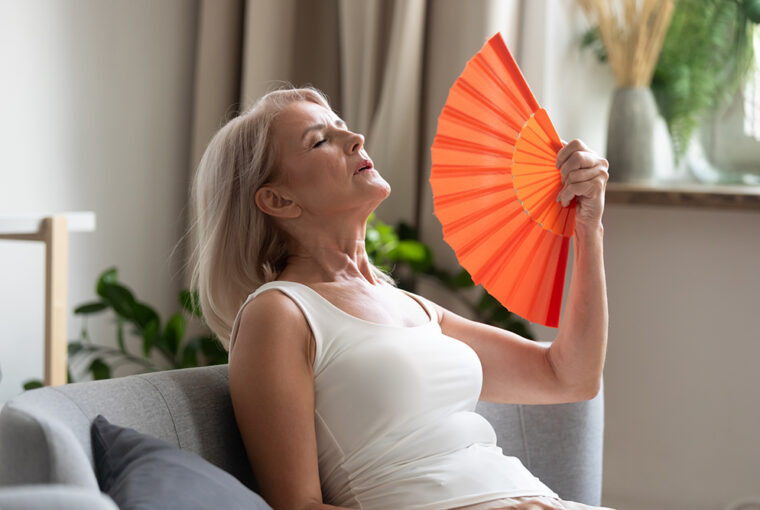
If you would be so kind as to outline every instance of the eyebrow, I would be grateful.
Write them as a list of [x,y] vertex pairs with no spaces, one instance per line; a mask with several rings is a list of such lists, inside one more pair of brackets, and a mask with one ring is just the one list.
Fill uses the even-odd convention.
[[[326,123],[317,123],[307,127],[302,135],[302,141],[309,132],[326,128]],[[334,122],[339,125],[345,128],[347,125],[342,119],[338,119]]]

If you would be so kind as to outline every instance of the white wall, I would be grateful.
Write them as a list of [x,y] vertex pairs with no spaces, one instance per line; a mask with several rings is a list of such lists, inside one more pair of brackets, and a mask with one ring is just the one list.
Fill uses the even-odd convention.
[[756,320],[760,298],[760,272],[757,254],[760,250],[760,215],[756,212],[737,212],[612,205],[605,215],[607,268],[611,316],[609,352],[605,374],[606,392],[605,496],[625,509],[722,509],[740,497],[760,497],[760,398],[756,389],[760,386],[760,337]]
[[[756,390],[760,385],[760,334],[756,321],[760,299],[760,213],[715,210],[608,204],[605,216],[605,253],[610,311],[609,349],[605,374],[606,417],[603,504],[623,510],[688,510],[726,509],[742,498],[760,499],[760,399]],[[535,0],[525,3],[533,25],[522,45],[526,76],[565,139],[580,137],[604,154],[609,100],[615,84],[608,69],[579,51],[577,39],[587,25],[574,0]],[[535,327],[542,339],[551,339],[554,331]],[[547,38],[532,45],[530,36]],[[543,21],[545,28],[534,26]]]
[[[193,70],[197,4],[193,1],[179,0],[112,2],[93,0],[0,0],[0,212],[90,210],[97,214],[97,232],[71,235],[70,242],[69,309],[94,297],[94,280],[105,267],[118,266],[122,280],[143,300],[156,307],[164,317],[177,310],[176,295],[179,288],[178,260],[168,258],[184,227],[183,213],[189,167]],[[22,380],[42,377],[43,305],[43,248],[33,243],[0,240],[0,365],[5,375],[0,383],[0,403],[20,392]],[[94,321],[90,332],[102,343],[115,344],[115,333],[107,317]],[[78,336],[80,321],[69,314],[69,338]]]

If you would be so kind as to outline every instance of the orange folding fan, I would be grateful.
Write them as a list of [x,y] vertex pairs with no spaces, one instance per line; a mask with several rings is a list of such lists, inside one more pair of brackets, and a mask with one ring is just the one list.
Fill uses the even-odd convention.
[[575,202],[565,209],[555,200],[562,187],[560,172],[556,167],[556,156],[562,144],[545,110],[540,108],[516,63],[498,32],[469,62],[450,90],[446,103],[439,118],[437,131],[432,148],[432,168],[430,180],[433,191],[435,213],[443,226],[444,239],[454,250],[460,263],[470,274],[475,284],[480,284],[509,310],[532,322],[558,327],[569,246],[575,223]]

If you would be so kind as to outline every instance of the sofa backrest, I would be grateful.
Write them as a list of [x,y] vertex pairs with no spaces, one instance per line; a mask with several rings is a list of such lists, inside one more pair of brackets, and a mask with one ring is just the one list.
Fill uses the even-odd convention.
[[90,423],[100,413],[110,421],[159,438],[195,453],[235,476],[248,486],[255,489],[255,484],[240,435],[236,426],[229,396],[227,365],[141,374],[117,379],[71,384],[28,391],[5,404],[0,417],[0,485],[12,485],[24,483],[62,483],[97,489],[97,482],[94,476],[90,437]]

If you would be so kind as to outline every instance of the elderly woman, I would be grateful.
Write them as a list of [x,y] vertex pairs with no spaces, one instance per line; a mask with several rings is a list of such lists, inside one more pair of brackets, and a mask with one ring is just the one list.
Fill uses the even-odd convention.
[[346,508],[375,509],[570,509],[590,507],[561,500],[513,457],[503,455],[490,424],[474,411],[477,401],[541,404],[591,399],[598,391],[604,363],[608,320],[602,251],[604,194],[608,163],[577,140],[565,145],[556,158],[565,184],[557,199],[565,206],[577,198],[574,271],[563,321],[555,341],[548,348],[513,333],[463,318],[417,295],[401,290],[368,260],[364,242],[367,217],[390,194],[390,187],[365,151],[363,135],[352,132],[319,92],[309,88],[273,91],[260,99],[249,111],[227,123],[213,138],[198,168],[193,192],[198,240],[193,280],[207,323],[222,340],[228,340],[230,390],[236,418],[261,494],[276,510]]

